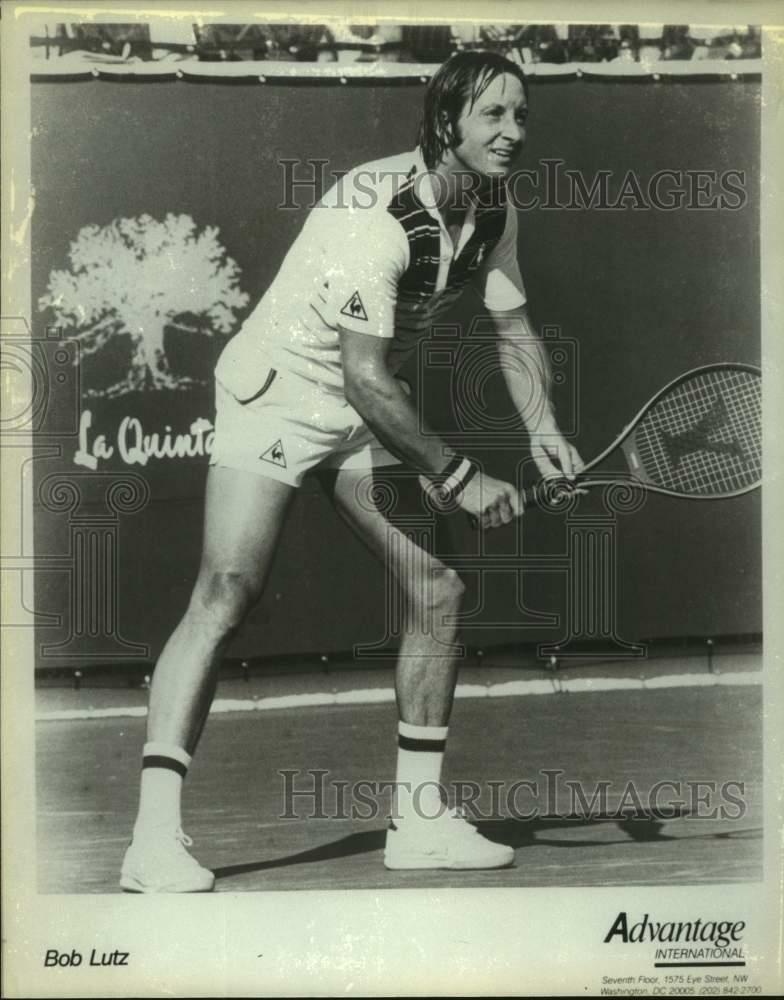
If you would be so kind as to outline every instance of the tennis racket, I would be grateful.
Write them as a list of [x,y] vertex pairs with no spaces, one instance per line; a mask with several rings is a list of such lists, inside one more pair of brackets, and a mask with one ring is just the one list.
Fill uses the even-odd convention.
[[[761,484],[762,463],[761,372],[754,366],[735,363],[719,363],[695,368],[677,377],[653,396],[611,444],[595,458],[572,480],[557,477],[545,479],[522,495],[526,503],[549,504],[557,503],[576,489],[585,490],[620,482],[647,490],[680,498],[710,500],[729,498],[747,493]],[[619,458],[624,460],[624,470],[603,472],[600,467],[618,464]]]

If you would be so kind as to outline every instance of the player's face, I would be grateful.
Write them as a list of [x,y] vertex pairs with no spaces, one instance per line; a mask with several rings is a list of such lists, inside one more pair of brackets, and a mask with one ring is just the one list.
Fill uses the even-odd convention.
[[524,143],[527,106],[521,82],[514,75],[502,74],[494,79],[474,104],[467,103],[457,124],[458,143],[450,151],[461,167],[486,176],[506,176],[510,173]]

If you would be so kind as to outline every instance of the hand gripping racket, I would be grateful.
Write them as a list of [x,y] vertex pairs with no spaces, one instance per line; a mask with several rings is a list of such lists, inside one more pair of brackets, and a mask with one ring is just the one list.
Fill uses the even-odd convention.
[[[762,460],[761,371],[754,366],[735,363],[722,363],[695,368],[677,377],[653,396],[611,444],[587,465],[573,480],[545,479],[532,489],[524,491],[525,502],[551,503],[558,494],[621,482],[650,491],[688,499],[722,499],[746,494],[760,485]],[[600,466],[621,455],[627,468],[624,472],[601,471]]]

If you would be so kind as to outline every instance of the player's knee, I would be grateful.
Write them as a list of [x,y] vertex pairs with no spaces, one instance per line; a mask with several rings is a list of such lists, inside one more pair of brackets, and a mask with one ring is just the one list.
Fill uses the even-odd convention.
[[250,575],[236,572],[211,571],[200,575],[191,604],[191,611],[220,633],[228,633],[237,629],[258,598],[260,589],[257,581]]
[[429,605],[436,608],[450,607],[459,605],[465,591],[465,586],[459,575],[455,570],[445,567],[441,567],[431,571],[429,585],[422,596],[426,599]]

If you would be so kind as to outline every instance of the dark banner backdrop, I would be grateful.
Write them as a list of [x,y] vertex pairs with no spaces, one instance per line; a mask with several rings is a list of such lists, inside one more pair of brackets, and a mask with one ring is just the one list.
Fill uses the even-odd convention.
[[[63,655],[101,659],[155,656],[185,606],[199,558],[203,487],[212,411],[211,367],[222,346],[265,291],[304,220],[311,191],[301,186],[293,195],[299,207],[284,209],[284,160],[326,160],[324,176],[413,146],[424,87],[418,84],[321,85],[135,81],[33,84],[33,332],[52,374],[36,472],[36,552],[45,568],[37,574],[35,598],[47,666]],[[603,448],[653,392],[687,367],[724,360],[759,361],[759,83],[744,81],[597,82],[582,80],[533,83],[525,167],[538,171],[540,183],[520,186],[520,196],[540,195],[540,205],[519,212],[521,265],[536,325],[557,328],[570,349],[557,403],[586,460]],[[625,639],[751,633],[761,630],[759,497],[752,495],[706,505],[650,496],[640,510],[617,519],[618,633]],[[383,639],[385,610],[383,573],[338,520],[314,482],[303,489],[291,513],[265,598],[232,649],[235,655],[330,651]],[[566,580],[561,572],[524,571],[520,591],[514,573],[488,573],[479,610],[463,634],[472,645],[559,640],[565,632]],[[740,172],[744,195],[727,198],[734,207],[657,210],[630,198],[615,210],[570,210],[563,170],[580,171],[588,181],[607,170],[612,201],[630,169],[645,185],[660,170]],[[206,319],[183,314],[181,281],[198,283],[223,252],[231,259],[214,299],[233,302]],[[562,553],[566,519],[532,512],[525,518],[524,553]],[[438,428],[454,427],[448,373],[435,368],[425,374],[424,411]],[[519,432],[502,449],[474,448],[476,456],[498,475],[510,474],[526,440]],[[100,284],[53,282],[52,273],[75,267],[71,244],[78,238],[82,262],[99,260]],[[95,329],[78,344],[81,366],[72,366],[78,330],[80,296],[90,300]],[[118,509],[106,486],[131,474],[138,497]],[[518,543],[511,528],[491,540],[492,552],[514,552]],[[92,595],[79,602],[81,557],[92,565]],[[481,307],[477,298],[448,320],[466,329]],[[71,476],[79,485],[79,499],[64,502],[57,484]],[[152,300],[162,304],[156,340],[148,333]],[[509,405],[498,382],[491,383],[499,413]],[[108,602],[100,573],[119,582]],[[545,190],[546,171],[561,173],[559,186]],[[476,576],[469,573],[469,603],[479,600]],[[111,604],[85,618],[84,601]],[[579,513],[602,513],[601,504],[589,499]],[[72,299],[71,319],[63,322],[63,295]],[[120,244],[115,220],[128,220]],[[146,338],[132,335],[146,317]],[[96,538],[79,542],[86,525]],[[117,247],[126,254],[121,279]]]

